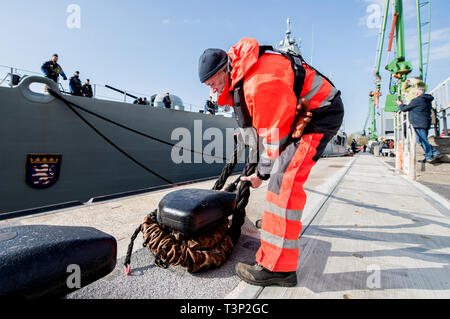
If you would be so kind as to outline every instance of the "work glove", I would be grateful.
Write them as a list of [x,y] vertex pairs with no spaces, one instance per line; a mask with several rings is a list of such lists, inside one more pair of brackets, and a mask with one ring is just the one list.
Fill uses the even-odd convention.
[[312,114],[310,111],[310,106],[309,101],[303,98],[300,104],[298,104],[293,129],[292,138],[297,139],[301,137],[303,133],[303,132],[307,125],[311,120]]

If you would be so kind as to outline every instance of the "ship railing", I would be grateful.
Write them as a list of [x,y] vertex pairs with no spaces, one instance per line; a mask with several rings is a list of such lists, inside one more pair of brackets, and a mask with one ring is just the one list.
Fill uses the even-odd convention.
[[399,174],[404,174],[414,181],[416,180],[416,133],[409,120],[409,113],[400,111],[395,114],[394,125],[395,155],[396,153],[395,172]]
[[0,66],[0,86],[4,86],[13,87],[17,85],[19,80],[23,77],[27,75],[37,75],[42,76],[42,73],[38,73],[33,71],[23,69],[9,66],[1,65]]
[[[151,94],[133,91],[134,90],[121,90],[115,91],[111,90],[109,85],[91,82],[93,93],[93,98],[104,100],[129,103],[133,103],[137,97],[143,98],[147,97],[147,105],[152,105],[151,98],[156,94]],[[42,73],[32,71],[15,67],[3,65],[0,65],[0,86],[13,87],[18,85],[21,78],[31,75],[43,76]],[[205,109],[197,104],[184,101],[183,106],[185,111],[194,112],[198,112]],[[72,94],[68,88],[68,82],[63,82],[59,81],[58,86],[61,92],[68,95]]]
[[436,137],[443,136],[449,137],[447,118],[447,114],[450,107],[449,90],[450,81],[450,77],[449,77],[434,88],[430,93],[435,98],[432,103],[434,111],[433,114],[433,120],[434,132]]

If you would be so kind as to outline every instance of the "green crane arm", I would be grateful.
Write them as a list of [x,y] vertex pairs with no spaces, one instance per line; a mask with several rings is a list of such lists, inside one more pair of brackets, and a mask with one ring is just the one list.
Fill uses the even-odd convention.
[[385,33],[387,21],[389,9],[390,0],[386,0],[384,14],[382,29],[382,33],[379,45],[378,52],[377,62],[375,74],[377,76],[379,76],[380,67],[383,48],[384,42]]
[[366,118],[363,130],[364,136],[366,133],[366,132],[368,121],[370,117],[371,113],[370,111],[371,109],[371,105],[370,107],[371,101],[373,104],[372,99],[371,97],[369,100],[369,111],[366,117]]

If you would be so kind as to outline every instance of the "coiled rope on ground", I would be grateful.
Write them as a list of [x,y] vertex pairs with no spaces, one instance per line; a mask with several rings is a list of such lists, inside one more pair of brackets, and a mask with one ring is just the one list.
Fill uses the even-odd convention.
[[194,236],[184,235],[178,232],[173,231],[158,224],[156,220],[156,211],[146,217],[139,228],[139,232],[143,232],[144,244],[156,257],[156,264],[161,267],[166,268],[170,263],[174,266],[180,265],[186,268],[190,272],[196,272],[221,266],[230,256],[234,246],[230,236],[227,235],[229,221],[226,217],[221,223],[213,232],[206,235]]
[[[197,272],[219,267],[225,263],[228,259],[241,234],[241,228],[245,220],[245,207],[247,206],[250,194],[250,183],[241,181],[239,177],[224,190],[226,191],[233,192],[237,186],[236,205],[232,215],[231,226],[229,224],[229,219],[225,218],[214,230],[207,234],[194,234],[186,235],[173,230],[157,223],[156,218],[156,210],[152,211],[144,220],[144,221],[135,231],[131,238],[124,264],[126,273],[130,274],[130,264],[134,241],[139,233],[142,232],[144,240],[143,246],[148,248],[152,252],[155,257],[155,262],[159,267],[167,268],[170,264],[174,266],[180,265],[186,268],[190,272]],[[236,148],[231,161],[223,168],[222,173],[214,185],[213,190],[221,190],[224,186],[228,178],[232,173],[237,161],[238,153]],[[247,162],[247,163],[241,176],[248,176],[254,173],[257,164]]]

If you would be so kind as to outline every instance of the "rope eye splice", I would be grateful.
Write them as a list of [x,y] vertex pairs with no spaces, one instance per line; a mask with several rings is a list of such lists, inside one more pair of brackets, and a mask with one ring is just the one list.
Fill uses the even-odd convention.
[[[192,190],[186,189],[172,192],[165,196],[159,204],[159,209],[156,209],[146,216],[143,222],[135,231],[131,237],[124,263],[125,274],[130,276],[131,270],[130,264],[134,241],[138,234],[142,232],[144,241],[143,246],[148,248],[155,257],[155,264],[162,268],[167,268],[171,265],[176,266],[180,265],[186,268],[189,272],[194,273],[220,267],[227,261],[241,234],[241,228],[245,220],[245,207],[247,206],[250,194],[250,182],[239,181],[241,176],[249,176],[255,172],[257,163],[252,163],[248,160],[242,174],[222,191],[228,178],[232,173],[239,157],[238,146],[235,150],[232,159],[223,169],[221,174],[211,190]],[[207,196],[204,215],[210,219],[212,215],[217,216],[215,221],[189,232],[165,225],[164,220],[168,216],[164,216],[164,205],[171,205],[170,199],[181,197],[188,192],[189,200],[196,191],[200,193],[204,192]],[[202,219],[201,212],[194,212],[199,215],[194,219]],[[214,211],[210,211],[215,204],[218,209]],[[230,194],[236,195],[231,197],[235,200],[230,201]],[[231,212],[231,225],[228,216]],[[180,200],[175,200],[172,202],[180,202]],[[217,199],[222,198],[222,203]],[[196,202],[191,200],[185,202]],[[186,224],[181,226],[186,228]],[[169,211],[174,209],[170,207]]]

